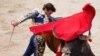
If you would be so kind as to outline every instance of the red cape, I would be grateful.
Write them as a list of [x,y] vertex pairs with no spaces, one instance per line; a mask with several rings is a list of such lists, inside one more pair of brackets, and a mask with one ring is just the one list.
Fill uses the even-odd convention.
[[53,28],[55,27],[54,31],[56,36],[57,36],[58,39],[61,39],[66,41],[70,41],[76,39],[77,37],[78,36],[83,33],[91,29],[92,23],[92,21],[95,15],[95,11],[94,7],[89,4],[87,4],[83,7],[83,11],[75,14],[71,16],[63,18],[62,18],[59,20],[55,22],[50,22],[50,23],[38,26],[34,26],[30,27],[31,32],[35,32],[33,33],[38,34],[44,33],[44,34],[48,33],[48,34],[52,32]]

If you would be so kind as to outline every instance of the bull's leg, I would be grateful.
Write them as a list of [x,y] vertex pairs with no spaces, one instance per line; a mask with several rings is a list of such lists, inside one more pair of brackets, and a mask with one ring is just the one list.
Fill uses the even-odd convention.
[[56,56],[62,56],[62,51],[61,53],[62,48],[61,47],[61,43],[58,47],[57,51]]
[[65,44],[65,41],[61,40],[60,39],[60,43],[57,50],[56,56],[62,56],[62,55],[64,52],[62,50]]
[[70,43],[68,43],[66,42],[62,49],[62,51],[64,55],[62,56],[70,56],[71,52]]

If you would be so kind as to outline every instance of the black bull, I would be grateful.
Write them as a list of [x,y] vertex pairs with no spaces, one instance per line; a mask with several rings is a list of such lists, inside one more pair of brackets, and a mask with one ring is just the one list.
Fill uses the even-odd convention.
[[[70,56],[95,56],[91,50],[91,49],[87,41],[80,40],[79,38],[77,39],[69,42],[67,42],[71,44],[70,48],[71,46],[71,51],[70,49],[71,53]],[[53,36],[53,34],[48,34],[50,35],[44,35],[45,39],[46,42],[48,47],[55,53],[56,53],[58,47],[61,42],[61,41]]]

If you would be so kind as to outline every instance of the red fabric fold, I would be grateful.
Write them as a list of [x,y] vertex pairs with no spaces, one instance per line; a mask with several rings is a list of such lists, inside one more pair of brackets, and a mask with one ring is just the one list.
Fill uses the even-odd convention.
[[71,16],[63,18],[62,18],[59,20],[55,22],[53,22],[46,24],[38,26],[34,26],[30,27],[31,32],[34,32],[36,34],[40,34],[45,33],[43,34],[50,33],[51,33],[54,27],[55,27],[54,31],[56,36],[57,36],[58,39],[61,39],[66,41],[70,41],[76,39],[77,37],[78,36],[83,33],[91,29],[92,23],[92,21],[95,15],[95,8],[89,4],[87,4],[83,7],[83,11],[75,14]]

